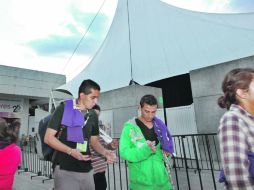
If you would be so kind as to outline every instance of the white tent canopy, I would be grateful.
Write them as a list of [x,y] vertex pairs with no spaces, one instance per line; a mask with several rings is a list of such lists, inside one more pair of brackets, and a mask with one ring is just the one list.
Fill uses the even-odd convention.
[[[158,0],[119,0],[114,19],[108,34],[103,44],[87,67],[77,76],[65,85],[59,87],[70,91],[77,97],[78,87],[82,81],[89,78],[94,80],[100,84],[102,91],[106,91],[122,87],[127,86],[132,79],[140,84],[144,84],[166,78],[186,73],[192,70],[233,60],[249,56],[254,55],[254,13],[238,14],[216,14],[196,12],[191,11],[171,6]],[[129,26],[128,23],[128,11],[129,13]],[[130,43],[131,45],[131,57],[130,54]],[[131,76],[131,67],[132,69],[132,78]]]

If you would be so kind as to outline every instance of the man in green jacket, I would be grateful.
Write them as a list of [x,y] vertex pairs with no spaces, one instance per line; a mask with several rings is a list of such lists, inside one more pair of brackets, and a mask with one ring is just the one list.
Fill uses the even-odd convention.
[[[166,169],[163,159],[163,150],[161,149],[161,145],[157,135],[154,129],[154,120],[158,106],[156,98],[152,95],[146,95],[141,98],[140,107],[141,115],[126,122],[123,129],[120,140],[120,157],[128,161],[130,185],[130,190],[168,190],[172,189],[172,185],[169,180],[169,175]],[[171,155],[168,152],[167,155]]]

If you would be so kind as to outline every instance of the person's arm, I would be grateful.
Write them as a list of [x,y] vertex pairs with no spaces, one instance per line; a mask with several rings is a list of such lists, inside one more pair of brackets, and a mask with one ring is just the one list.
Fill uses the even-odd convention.
[[54,149],[65,153],[68,154],[69,154],[71,148],[61,142],[55,137],[57,133],[57,131],[53,129],[49,128],[47,128],[46,133],[44,138],[44,142]]
[[131,162],[139,162],[145,160],[151,156],[154,152],[153,150],[154,144],[154,142],[150,142],[150,148],[146,141],[144,142],[136,142],[136,145],[135,143],[131,141],[131,130],[134,130],[127,122],[124,126],[120,139],[120,156],[124,159]]
[[228,188],[236,190],[245,189],[244,187],[251,186],[249,174],[249,162],[247,153],[248,151],[248,146],[246,142],[246,138],[247,138],[242,129],[243,125],[244,125],[242,121],[237,118],[236,116],[232,116],[228,115],[222,120],[218,135],[220,144],[220,151],[222,162],[223,168],[228,185]]
[[98,136],[91,136],[91,145],[94,150],[98,153],[104,156],[105,157],[106,157],[108,163],[113,163],[115,161],[116,157],[115,153],[103,147],[99,141]]
[[113,139],[111,143],[105,145],[105,149],[106,148],[110,150],[116,150],[118,147],[119,143],[118,139]]

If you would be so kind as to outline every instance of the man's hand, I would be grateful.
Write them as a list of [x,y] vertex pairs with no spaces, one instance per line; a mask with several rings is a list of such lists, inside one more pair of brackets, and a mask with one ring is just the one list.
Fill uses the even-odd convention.
[[154,152],[156,152],[156,150],[155,141],[150,141],[148,140],[146,141],[150,149]]
[[69,155],[77,159],[78,160],[86,161],[91,160],[91,155],[83,155],[79,150],[75,149],[71,149],[68,153]]
[[172,154],[168,152],[164,151],[162,152],[167,156],[165,157],[170,157],[168,156],[172,157]]
[[107,163],[112,164],[116,159],[116,155],[114,151],[106,150],[105,156],[107,160]]
[[92,136],[91,139],[91,145],[94,150],[100,154],[106,157],[108,163],[113,163],[116,159],[116,153],[115,155],[114,151],[111,151],[104,148],[100,143],[97,137],[98,136]]

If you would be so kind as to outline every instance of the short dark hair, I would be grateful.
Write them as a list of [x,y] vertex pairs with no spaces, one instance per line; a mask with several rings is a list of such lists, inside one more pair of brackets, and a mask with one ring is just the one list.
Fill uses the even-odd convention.
[[101,109],[99,105],[97,104],[95,104],[92,109],[94,109],[100,111],[101,111]]
[[146,95],[145,95],[141,98],[140,102],[140,106],[142,107],[145,105],[143,104],[153,105],[157,105],[158,107],[158,103],[157,100],[154,95],[148,94]]
[[15,132],[12,127],[9,127],[5,119],[1,118],[0,119],[0,141],[3,141],[9,144],[15,143],[17,141],[17,137]]
[[82,93],[83,93],[87,95],[91,93],[91,89],[92,89],[100,91],[100,86],[94,81],[90,79],[86,79],[88,80],[84,80],[81,84],[79,88],[78,95],[79,97],[81,92]]

